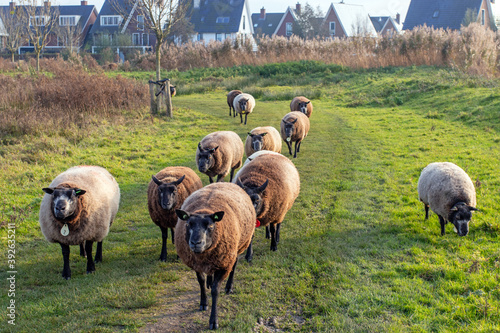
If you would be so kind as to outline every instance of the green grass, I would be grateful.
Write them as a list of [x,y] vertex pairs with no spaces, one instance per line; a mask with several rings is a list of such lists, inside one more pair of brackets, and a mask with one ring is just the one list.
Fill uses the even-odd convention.
[[[184,165],[193,168],[197,141],[215,130],[234,130],[244,140],[248,131],[256,126],[279,126],[281,117],[288,112],[290,97],[297,93],[315,97],[310,132],[294,162],[301,176],[301,193],[283,223],[278,252],[271,252],[263,230],[256,230],[254,259],[251,265],[241,260],[235,276],[235,295],[222,295],[219,307],[221,332],[273,331],[334,332],[488,332],[500,330],[500,255],[499,242],[500,220],[500,129],[498,81],[463,75],[449,70],[433,68],[393,68],[364,71],[311,66],[311,80],[279,66],[250,69],[209,69],[171,75],[179,81],[173,120],[138,118],[79,135],[80,140],[67,140],[62,137],[4,137],[0,146],[1,222],[16,222],[16,294],[17,316],[15,331],[7,322],[5,310],[0,314],[1,326],[12,331],[109,332],[140,331],[154,325],[166,331],[200,331],[208,328],[209,312],[198,313],[199,292],[194,274],[176,258],[174,246],[168,241],[168,262],[159,263],[161,231],[150,220],[146,204],[146,188],[151,176],[165,166]],[[62,259],[59,245],[46,243],[36,220],[44,187],[59,173],[76,164],[96,164],[106,167],[117,179],[122,192],[121,208],[104,244],[103,260],[94,275],[85,275],[85,261],[73,246],[71,256],[72,280],[61,279]],[[442,238],[435,213],[425,222],[423,205],[418,201],[416,186],[421,169],[432,161],[450,161],[462,166],[476,183],[479,212],[474,215],[468,237],[457,237],[449,224]],[[228,115],[225,93],[234,87],[258,94],[257,105],[246,126]],[[1,228],[2,246],[7,253],[6,228]],[[4,310],[9,299],[3,292],[0,301]],[[151,73],[125,73],[141,79]],[[0,276],[4,282],[8,274],[4,264]],[[205,185],[208,177],[200,175]]]

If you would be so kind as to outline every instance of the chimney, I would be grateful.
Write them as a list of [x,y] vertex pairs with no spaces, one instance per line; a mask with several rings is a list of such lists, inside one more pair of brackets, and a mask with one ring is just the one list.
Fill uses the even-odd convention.
[[400,13],[397,13],[396,15],[396,19],[395,19],[397,24],[400,24]]
[[264,7],[262,7],[260,11],[260,16],[259,18],[263,20],[265,20],[266,16],[266,11]]
[[200,0],[194,0],[194,7],[195,9],[199,9],[200,7]]
[[50,8],[51,3],[49,2],[51,1],[45,1],[44,4],[44,8]]
[[9,8],[10,12],[13,12],[15,9],[15,2],[11,1],[10,3],[9,1]]
[[299,16],[301,12],[301,7],[300,3],[297,2],[295,12],[296,10],[296,12]]
[[87,6],[88,5],[88,1],[86,0],[81,0],[81,6]]

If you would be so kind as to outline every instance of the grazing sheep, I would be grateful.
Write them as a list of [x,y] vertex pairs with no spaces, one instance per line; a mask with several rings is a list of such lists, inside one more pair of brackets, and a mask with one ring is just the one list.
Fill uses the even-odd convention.
[[310,100],[303,96],[299,96],[294,98],[293,99],[290,104],[290,110],[293,111],[299,111],[303,113],[304,113],[309,119],[313,111],[313,106]]
[[[245,190],[251,199],[261,226],[266,226],[266,238],[268,238],[267,228],[269,225],[271,241],[271,250],[276,252],[280,234],[280,226],[287,212],[292,206],[300,191],[300,179],[299,174],[295,166],[289,159],[282,155],[272,154],[265,154],[259,156],[243,167],[239,172],[234,182]],[[249,262],[252,258],[252,245],[250,244],[246,257]]]
[[243,123],[242,113],[243,114],[245,114],[245,126],[247,122],[247,118],[248,114],[252,113],[256,103],[254,98],[251,94],[243,93],[238,95],[234,98],[233,107],[240,116],[241,123]]
[[231,90],[227,95],[227,103],[229,107],[229,116],[231,116],[231,108],[233,111],[233,117],[237,116],[234,108],[234,100],[236,96],[243,93],[241,90]]
[[[175,244],[178,255],[186,265],[196,271],[201,293],[200,304],[200,312],[207,309],[207,304],[206,286],[212,289],[212,306],[209,324],[211,329],[218,328],[217,302],[222,281],[229,276],[225,289],[226,293],[231,293],[235,269],[238,261],[238,255],[244,252],[251,242],[255,228],[256,214],[249,197],[241,188],[231,183],[215,183],[198,190],[186,199],[181,209],[176,211],[179,218],[175,232]],[[204,274],[209,275],[206,282]]]
[[177,222],[177,216],[174,209],[179,209],[184,201],[189,195],[203,186],[199,177],[194,171],[187,167],[167,167],[162,170],[152,177],[148,187],[148,208],[150,216],[154,223],[161,228],[162,236],[162,244],[160,258],[161,261],[167,261],[167,251],[166,244],[168,236],[168,228],[171,232],[172,243],[174,243],[174,229]]
[[250,156],[257,151],[264,150],[274,151],[280,153],[281,153],[282,144],[280,134],[274,127],[270,126],[263,127],[258,127],[249,132],[245,144],[245,153],[248,158]]
[[45,194],[42,200],[39,215],[39,221],[42,233],[49,242],[55,242],[61,245],[64,265],[62,275],[66,279],[70,279],[71,273],[69,262],[70,245],[81,245],[85,242],[85,250],[87,257],[87,274],[96,271],[92,255],[93,242],[98,242],[95,258],[95,262],[102,262],[102,241],[106,236],[118,210],[120,197],[120,192],[118,184],[111,174],[104,168],[96,166],[75,166],[60,174],[52,181],[48,188],[43,188]]
[[469,222],[472,216],[471,212],[476,210],[476,195],[474,186],[470,178],[465,171],[453,163],[447,162],[436,162],[428,165],[423,169],[418,182],[418,193],[420,201],[424,202],[425,214],[425,219],[428,219],[428,215],[429,207],[438,215],[441,227],[441,235],[445,235],[445,223],[451,222],[459,236],[466,236],[469,231]]
[[298,151],[299,153],[302,140],[307,136],[310,126],[309,118],[301,112],[296,111],[292,111],[284,116],[281,123],[281,136],[286,143],[288,147],[290,155],[292,155],[291,147],[293,142],[295,142],[295,150],[293,156],[295,159]]
[[221,181],[230,172],[230,181],[232,181],[234,173],[234,170],[240,167],[242,163],[243,153],[244,149],[242,140],[235,132],[229,131],[219,131],[211,133],[204,137],[198,145],[196,156],[196,161],[199,171],[208,175],[209,177],[210,183],[214,183],[212,177],[217,176],[217,182]]

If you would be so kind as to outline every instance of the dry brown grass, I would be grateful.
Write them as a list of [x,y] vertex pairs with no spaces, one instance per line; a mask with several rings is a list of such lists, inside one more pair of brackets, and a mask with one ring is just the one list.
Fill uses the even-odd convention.
[[120,77],[110,78],[102,73],[89,74],[79,65],[74,65],[63,60],[44,60],[41,67],[52,74],[35,76],[20,74],[16,76],[0,75],[0,84],[3,88],[0,92],[0,134],[12,134],[57,133],[66,132],[81,128],[87,128],[89,124],[108,120],[128,110],[141,110],[148,102],[148,91],[147,86],[136,81]]
[[[409,66],[414,65],[449,66],[475,74],[493,75],[498,69],[498,61],[499,35],[475,23],[456,31],[435,29],[424,26],[393,37],[334,39],[319,39],[305,40],[295,36],[290,38],[280,37],[263,37],[258,39],[258,52],[253,52],[250,43],[243,43],[236,47],[228,41],[220,42],[213,41],[205,45],[198,43],[189,43],[182,45],[169,45],[163,49],[161,67],[170,70],[176,69],[181,71],[196,67],[228,67],[240,65],[260,65],[270,63],[305,60],[314,60],[357,68],[368,68],[392,66]],[[133,67],[146,70],[154,70],[154,55],[144,55],[134,62]]]

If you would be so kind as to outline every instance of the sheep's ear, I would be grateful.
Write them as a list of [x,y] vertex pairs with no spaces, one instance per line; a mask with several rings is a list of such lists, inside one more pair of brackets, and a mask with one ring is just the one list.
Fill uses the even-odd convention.
[[215,147],[209,150],[210,153],[212,154],[220,147],[218,146]]
[[187,221],[189,219],[190,215],[186,212],[182,210],[177,209],[175,210],[176,214],[179,218],[180,219],[184,221]]
[[237,185],[244,189],[245,187],[243,183],[242,183],[240,178],[238,177],[236,181],[236,185]]
[[42,190],[46,193],[50,195],[52,195],[54,191],[54,189],[50,188],[42,188]]
[[456,205],[454,206],[450,209],[451,212],[458,211],[458,207]]
[[298,118],[296,118],[295,121],[293,121],[290,123],[295,124],[298,120]]
[[308,101],[305,103],[306,105],[310,103],[312,101]]
[[158,179],[154,176],[156,175],[152,175],[152,178],[153,182],[159,186],[162,185],[162,182]]
[[262,133],[261,134],[262,138],[263,137],[268,133],[266,132]]
[[81,196],[85,194],[86,192],[87,191],[78,188],[76,189],[74,189],[75,195],[77,196]]
[[267,187],[269,183],[269,179],[266,179],[265,183],[259,187],[255,189],[255,193],[256,192],[259,194],[263,192]]
[[210,217],[214,222],[218,222],[221,221],[224,215],[224,211],[220,211],[218,212],[217,212],[211,215]]
[[468,209],[471,211],[478,211],[480,210],[476,208],[471,206],[468,206]]
[[203,150],[201,146],[201,142],[199,142],[198,144],[198,148],[201,152]]
[[252,137],[255,135],[251,133],[249,131],[247,134]]
[[182,176],[182,177],[177,180],[178,181],[173,182],[173,185],[177,186],[185,179],[185,175]]

